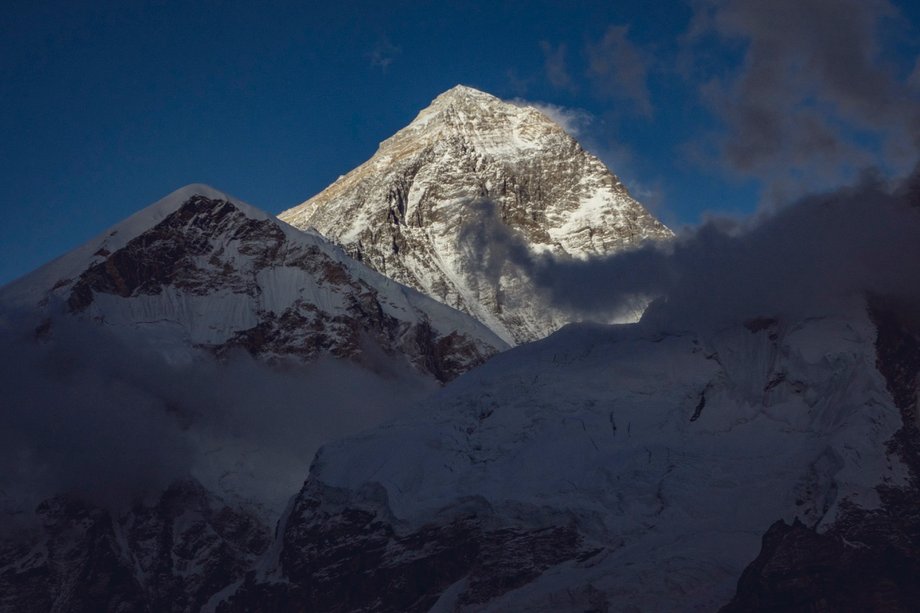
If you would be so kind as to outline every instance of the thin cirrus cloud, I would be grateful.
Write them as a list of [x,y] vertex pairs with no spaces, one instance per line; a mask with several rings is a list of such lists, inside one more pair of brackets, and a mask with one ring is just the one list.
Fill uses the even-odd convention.
[[911,74],[908,79],[908,86],[915,90],[920,91],[920,58],[918,58],[915,64]]
[[[626,103],[628,111],[650,118],[654,112],[648,85],[648,78],[652,63],[652,56],[630,39],[629,25],[611,25],[599,40],[589,42],[584,48],[583,59],[586,63],[585,73],[596,94],[607,100]],[[544,70],[546,79],[554,89],[576,94],[580,89],[578,80],[569,67],[568,48],[565,43],[553,44],[545,40],[539,43],[544,57]]]
[[588,74],[596,89],[604,96],[616,101],[624,101],[630,103],[634,111],[642,116],[651,117],[654,111],[648,86],[648,78],[651,65],[651,55],[630,40],[629,26],[617,25],[609,27],[601,39],[587,46]]
[[552,86],[557,89],[570,91],[574,93],[578,89],[572,76],[568,69],[567,58],[567,47],[565,43],[561,43],[557,46],[545,40],[540,42],[540,47],[544,56],[544,68],[547,79]]
[[385,73],[389,67],[402,52],[401,48],[393,44],[388,38],[385,37],[380,39],[371,51],[367,55],[371,66],[380,69]]

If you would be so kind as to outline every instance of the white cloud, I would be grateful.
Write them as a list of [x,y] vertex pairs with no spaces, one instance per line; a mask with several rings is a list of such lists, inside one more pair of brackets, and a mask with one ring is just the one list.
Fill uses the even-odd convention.
[[585,130],[595,121],[593,115],[581,109],[576,109],[550,103],[530,101],[518,98],[508,101],[517,106],[534,108],[562,127],[567,133],[576,138],[584,134]]
[[378,67],[385,72],[395,59],[401,52],[401,48],[393,44],[388,38],[384,37],[377,44],[374,48],[368,55],[371,66]]

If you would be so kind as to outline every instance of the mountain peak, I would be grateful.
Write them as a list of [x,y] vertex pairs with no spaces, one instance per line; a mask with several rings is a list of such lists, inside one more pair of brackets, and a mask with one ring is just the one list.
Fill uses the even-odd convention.
[[441,94],[407,126],[382,143],[373,157],[303,204],[280,214],[279,218],[298,228],[313,227],[342,246],[356,258],[380,272],[479,319],[504,340],[512,344],[541,338],[569,321],[567,315],[542,302],[535,284],[509,262],[485,273],[469,245],[462,244],[469,224],[486,223],[484,209],[470,204],[487,199],[498,210],[501,223],[534,253],[550,253],[564,257],[587,258],[635,246],[644,240],[668,239],[673,235],[630,196],[618,178],[553,121],[534,108],[514,104],[460,84]]
[[442,129],[447,129],[452,132],[460,131],[469,134],[480,134],[484,132],[495,131],[507,132],[522,124],[539,125],[552,131],[556,131],[557,125],[535,109],[505,101],[491,94],[463,85],[457,85],[437,96],[428,107],[424,108],[410,124],[384,143],[394,140],[398,141],[408,135],[421,133],[433,136],[439,135]]
[[270,217],[267,213],[209,185],[201,183],[192,183],[177,189],[153,204],[138,212],[136,216],[143,217],[152,215],[158,219],[173,212],[187,203],[195,197],[200,197],[212,202],[230,202],[248,217],[256,219],[266,219]]
[[[241,217],[264,223],[274,217],[217,189],[203,183],[192,183],[179,188],[110,227],[100,234],[77,248],[4,287],[1,295],[2,299],[12,303],[31,304],[43,296],[49,287],[77,277],[87,268],[105,258],[104,254],[109,254],[121,250],[133,240],[157,227],[186,206],[195,207],[201,214],[226,203],[237,210]],[[278,227],[285,233],[301,233],[279,222]]]
[[521,156],[546,147],[550,141],[570,139],[564,132],[563,128],[535,108],[505,101],[488,93],[463,85],[457,85],[436,97],[429,106],[421,110],[411,123],[381,143],[377,154],[389,159],[404,158],[448,140],[463,144],[465,148],[489,157],[515,160]]
[[36,309],[47,319],[68,316],[105,323],[109,331],[130,343],[143,342],[170,361],[182,363],[210,354],[219,356],[242,349],[261,359],[311,361],[328,354],[376,368],[377,355],[404,356],[416,371],[445,382],[507,346],[481,323],[384,277],[352,259],[316,233],[301,232],[270,215],[206,185],[190,184],[173,192],[80,247],[0,290],[0,306]]
[[226,194],[209,185],[202,183],[191,183],[175,190],[160,200],[163,201],[171,201],[184,202],[196,195],[203,196],[213,200],[227,200],[231,198]]
[[462,84],[458,84],[442,93],[436,97],[433,103],[468,99],[492,102],[500,102],[500,99],[488,93],[482,91]]

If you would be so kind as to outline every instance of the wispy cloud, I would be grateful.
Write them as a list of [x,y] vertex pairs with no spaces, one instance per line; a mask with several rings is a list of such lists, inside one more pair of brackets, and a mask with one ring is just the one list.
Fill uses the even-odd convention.
[[525,96],[532,83],[537,78],[532,76],[522,76],[513,68],[508,68],[505,73],[508,84],[511,90],[518,96]]
[[525,100],[520,98],[509,100],[514,105],[534,108],[562,127],[567,133],[574,137],[580,137],[594,121],[594,116],[585,110],[567,107],[551,103]]
[[577,87],[568,69],[567,62],[567,47],[565,43],[560,43],[557,47],[547,41],[541,41],[540,46],[544,56],[544,66],[546,77],[552,86],[558,89],[573,92],[577,91]]
[[881,27],[888,20],[897,18],[897,10],[886,0],[775,0],[769,3],[740,0],[703,0],[695,4],[695,14],[687,37],[690,47],[700,51],[714,44],[724,50],[744,49],[740,64],[734,72],[712,75],[698,86],[703,102],[722,123],[722,131],[714,138],[709,160],[735,173],[764,180],[769,188],[781,194],[835,185],[873,164],[904,173],[914,164],[920,139],[920,99],[905,81],[900,81],[882,55]]
[[920,58],[918,58],[914,66],[913,70],[908,78],[908,85],[916,91],[920,91]]
[[367,55],[369,59],[371,66],[379,68],[385,72],[389,67],[401,53],[401,48],[395,45],[386,37],[382,37],[375,46]]

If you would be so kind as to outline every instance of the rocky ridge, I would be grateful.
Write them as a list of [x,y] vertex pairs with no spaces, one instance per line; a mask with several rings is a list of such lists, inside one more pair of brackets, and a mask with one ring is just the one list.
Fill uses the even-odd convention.
[[876,611],[909,612],[920,602],[920,438],[920,423],[917,418],[920,398],[920,335],[911,312],[895,306],[896,302],[875,297],[870,302],[870,314],[876,328],[876,366],[885,379],[888,391],[901,416],[901,427],[887,443],[887,452],[903,464],[907,472],[907,483],[882,482],[876,489],[882,503],[875,509],[852,504],[845,505],[836,521],[820,530],[797,519],[790,523],[778,520],[763,536],[761,551],[739,579],[737,591],[730,603],[721,609],[722,613],[769,611]]
[[29,540],[19,539],[2,543],[0,575],[0,610],[21,612],[70,611],[152,611],[192,613],[201,610],[215,592],[241,578],[267,548],[271,535],[256,517],[241,508],[224,503],[192,480],[174,483],[154,502],[137,504],[127,511],[114,512],[67,494],[43,502],[37,511],[40,522]]
[[62,313],[94,320],[133,342],[143,340],[174,361],[191,360],[199,352],[221,355],[238,348],[266,361],[293,359],[309,361],[325,354],[371,364],[377,353],[410,361],[416,368],[443,382],[453,378],[505,347],[503,342],[473,320],[392,281],[355,262],[316,233],[302,232],[206,186],[192,186],[180,190],[108,231],[102,236],[0,291],[0,301],[9,306],[41,309],[46,316],[35,332],[39,337],[53,334],[53,319]]

